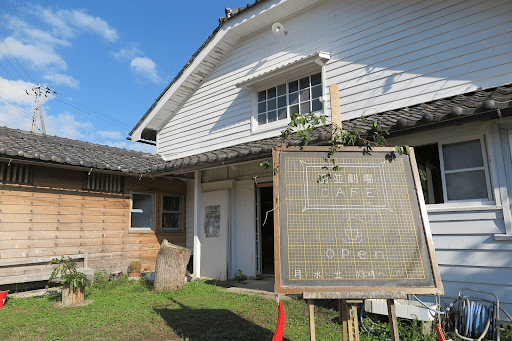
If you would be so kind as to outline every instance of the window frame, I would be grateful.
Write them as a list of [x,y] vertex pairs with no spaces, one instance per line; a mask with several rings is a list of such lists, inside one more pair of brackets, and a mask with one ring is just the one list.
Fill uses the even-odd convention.
[[[154,231],[155,227],[154,225],[155,223],[155,194],[150,192],[143,192],[133,191],[130,195],[130,231]],[[133,227],[132,224],[132,215],[135,213],[143,213],[138,211],[136,212],[134,211],[133,204],[134,203],[133,196],[134,194],[138,194],[147,195],[151,196],[151,205],[150,226],[148,227]]]
[[[172,231],[182,231],[182,225],[183,225],[182,221],[183,215],[183,197],[182,195],[172,194],[162,194],[161,216],[161,231],[167,232]],[[165,213],[177,213],[178,215],[178,227],[176,228],[164,228],[163,224],[164,220],[164,218],[163,217]],[[165,197],[175,197],[179,199],[179,211],[168,211],[164,210],[164,203]]]
[[[438,147],[441,174],[444,204],[467,203],[494,204],[493,186],[490,174],[490,166],[486,146],[485,135],[477,136],[469,136],[469,137],[452,140],[441,141],[437,141]],[[487,198],[471,199],[449,200],[446,185],[446,174],[466,172],[474,170],[481,170],[484,169],[487,191]],[[474,141],[472,140],[479,140],[483,162],[483,166],[463,169],[451,170],[445,170],[444,159],[443,146],[464,142]],[[441,205],[439,204],[429,204],[432,205]]]
[[[309,85],[310,97],[309,101],[311,104],[313,100],[311,96],[311,92],[314,87],[320,86],[321,92],[319,98],[323,99],[326,92],[325,89],[325,76],[323,67],[315,71],[310,71],[304,74],[298,74],[275,81],[271,83],[264,83],[255,88],[252,93],[253,111],[251,119],[251,132],[256,133],[263,132],[280,128],[289,124],[291,120],[290,105],[289,99],[290,91],[290,83],[297,81],[298,82],[303,78],[312,76],[320,73],[320,83],[313,86]],[[276,88],[284,83],[286,86],[286,105],[287,117],[283,119],[278,119],[278,108],[276,104],[276,120],[272,122],[268,122],[264,124],[259,124],[258,117],[258,107],[260,102],[258,96],[260,91],[268,91],[269,89]],[[322,108],[314,113],[325,115],[325,106],[324,101],[321,100],[322,104]],[[299,97],[297,105],[301,105],[300,96],[300,85],[298,84],[297,94]],[[276,94],[275,99],[282,96]]]

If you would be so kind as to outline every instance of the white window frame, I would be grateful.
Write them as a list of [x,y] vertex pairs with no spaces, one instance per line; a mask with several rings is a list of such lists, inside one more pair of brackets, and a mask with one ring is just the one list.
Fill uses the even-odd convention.
[[[271,64],[271,59],[264,65],[258,68],[259,71],[250,74],[235,85],[238,88],[244,88],[252,92],[251,134],[256,134],[260,133],[271,132],[272,134],[266,134],[266,136],[271,136],[275,135],[275,130],[279,129],[287,125],[290,121],[290,117],[288,101],[288,83],[297,80],[306,76],[310,76],[317,73],[321,73],[321,98],[325,99],[326,88],[325,75],[325,65],[331,58],[330,53],[319,51],[306,56],[300,56],[292,60],[285,60],[276,65]],[[265,90],[282,84],[287,83],[287,118],[264,124],[258,125],[257,109],[258,101],[257,95],[259,91]],[[325,105],[322,105],[321,115],[325,115]]]
[[[162,196],[161,221],[162,225],[161,227],[162,231],[180,231],[182,230],[182,226],[183,198],[181,195],[165,194],[162,195]],[[177,228],[173,228],[163,227],[163,220],[164,222],[163,215],[166,213],[177,213],[179,217],[178,222],[178,226]],[[168,211],[164,210],[164,201],[165,197],[175,197],[179,199],[179,210],[177,211]]]
[[[322,108],[314,113],[321,115],[325,115],[325,105],[323,104],[323,100],[325,93],[325,77],[323,68],[316,71],[282,80],[276,83],[272,83],[265,85],[263,85],[254,90],[252,95],[253,109],[253,113],[251,121],[251,129],[252,133],[257,133],[282,128],[291,122],[291,118],[289,98],[289,85],[291,82],[298,81],[303,78],[313,76],[311,75],[320,74],[321,82],[320,86],[321,90],[320,98],[322,98]],[[278,120],[277,105],[276,108],[276,121],[263,124],[259,124],[258,119],[258,93],[283,84],[283,82],[286,86],[286,103],[287,117],[283,119]],[[296,94],[300,97],[300,86]],[[312,104],[312,98],[308,99]],[[276,99],[279,97],[276,93]],[[300,107],[300,98],[298,104]],[[310,86],[310,92],[312,87]]]
[[[135,231],[152,231],[154,230],[155,214],[155,205],[154,194],[149,192],[131,192],[130,203],[130,230]],[[152,208],[151,212],[150,225],[152,226],[146,227],[133,227],[132,224],[132,216],[135,212],[135,214],[139,213],[143,213],[142,210],[133,208],[133,195],[136,194],[147,195],[151,196],[151,208]]]
[[[440,162],[441,173],[443,193],[444,203],[454,203],[458,202],[465,203],[486,203],[493,202],[493,196],[491,180],[489,172],[489,167],[488,158],[485,146],[485,140],[483,135],[479,137],[470,138],[462,139],[457,141],[443,142],[438,142],[438,147]],[[487,198],[473,199],[449,200],[447,191],[446,186],[446,174],[466,172],[478,170],[482,170],[483,168],[485,176],[486,181],[487,191]],[[444,164],[443,151],[443,146],[463,142],[473,141],[478,140],[480,144],[483,161],[483,166],[479,167],[469,168],[465,169],[449,170],[445,170]]]

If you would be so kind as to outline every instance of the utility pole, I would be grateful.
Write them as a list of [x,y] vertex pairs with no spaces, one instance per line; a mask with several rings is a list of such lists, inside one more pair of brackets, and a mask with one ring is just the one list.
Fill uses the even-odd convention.
[[39,107],[39,97],[43,96],[48,97],[48,94],[52,93],[51,92],[51,90],[46,86],[38,84],[40,85],[36,86],[35,86],[31,89],[33,93],[28,93],[30,92],[26,91],[27,95],[35,96],[35,103],[33,111],[32,128],[31,132],[35,132],[37,112],[39,112],[43,134],[46,135],[46,133],[43,116],[42,109],[40,105]]

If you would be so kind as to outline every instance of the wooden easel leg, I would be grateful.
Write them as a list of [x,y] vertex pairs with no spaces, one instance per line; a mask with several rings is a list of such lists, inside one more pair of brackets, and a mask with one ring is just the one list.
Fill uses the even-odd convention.
[[351,317],[353,329],[354,339],[354,341],[360,341],[359,335],[358,318],[357,307],[356,305],[352,305],[351,310],[352,315]]
[[308,299],[309,316],[310,328],[310,339],[311,341],[315,341],[316,339],[315,332],[315,328],[314,309],[314,303],[313,299]]
[[391,335],[391,341],[399,341],[399,335],[398,330],[396,313],[395,309],[394,300],[392,299],[387,299],[388,314],[390,327]]
[[348,331],[349,321],[348,306],[346,302],[346,300],[340,299],[339,301],[340,321],[341,325],[342,323],[342,340],[345,341],[349,341]]

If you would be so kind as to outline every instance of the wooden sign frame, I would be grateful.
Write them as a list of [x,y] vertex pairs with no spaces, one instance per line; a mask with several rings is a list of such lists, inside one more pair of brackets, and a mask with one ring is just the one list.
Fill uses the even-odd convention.
[[[384,273],[380,273],[381,277],[377,278],[374,273],[372,278],[359,279],[351,278],[328,281],[323,279],[319,280],[308,279],[291,281],[290,263],[282,263],[288,261],[289,249],[284,249],[283,245],[288,247],[287,212],[289,206],[288,197],[292,197],[286,191],[287,170],[284,162],[285,158],[303,157],[309,160],[325,159],[325,165],[334,165],[329,158],[330,147],[296,147],[274,148],[273,153],[274,179],[274,222],[275,276],[275,292],[283,294],[304,294],[311,298],[350,298],[354,297],[367,298],[386,298],[401,297],[407,294],[443,294],[444,292],[439,271],[423,196],[419,174],[416,164],[413,147],[408,155],[399,155],[394,148],[383,147],[375,148],[368,154],[363,147],[340,147],[332,158],[340,160],[353,160],[342,158],[347,157],[376,160],[376,156],[387,162],[394,162],[399,159],[408,184],[407,188],[411,210],[415,216],[412,225],[417,237],[418,253],[422,265],[424,280],[394,277],[391,273],[387,279]],[[358,212],[380,208],[380,206],[355,207]],[[338,207],[334,210],[346,210],[343,212],[356,212],[353,207]],[[302,177],[310,177],[311,187],[319,185],[311,180],[313,175],[303,174]],[[359,253],[360,257],[367,257],[372,251]],[[329,249],[327,256],[333,256],[335,252]],[[354,264],[359,260],[353,254]],[[283,271],[288,271],[287,278],[283,275]],[[370,197],[373,193],[369,189],[367,193]],[[310,202],[309,197],[305,196],[306,203]],[[337,256],[338,262],[340,253],[338,250]],[[305,258],[309,257],[304,250]],[[370,232],[366,232],[369,240]],[[304,193],[309,193],[306,187]],[[312,210],[317,208],[312,204]],[[319,177],[318,182],[324,181]],[[302,160],[302,165],[307,164]],[[307,207],[301,211],[307,211]],[[326,257],[323,253],[320,257]],[[404,254],[404,265],[406,259]]]

